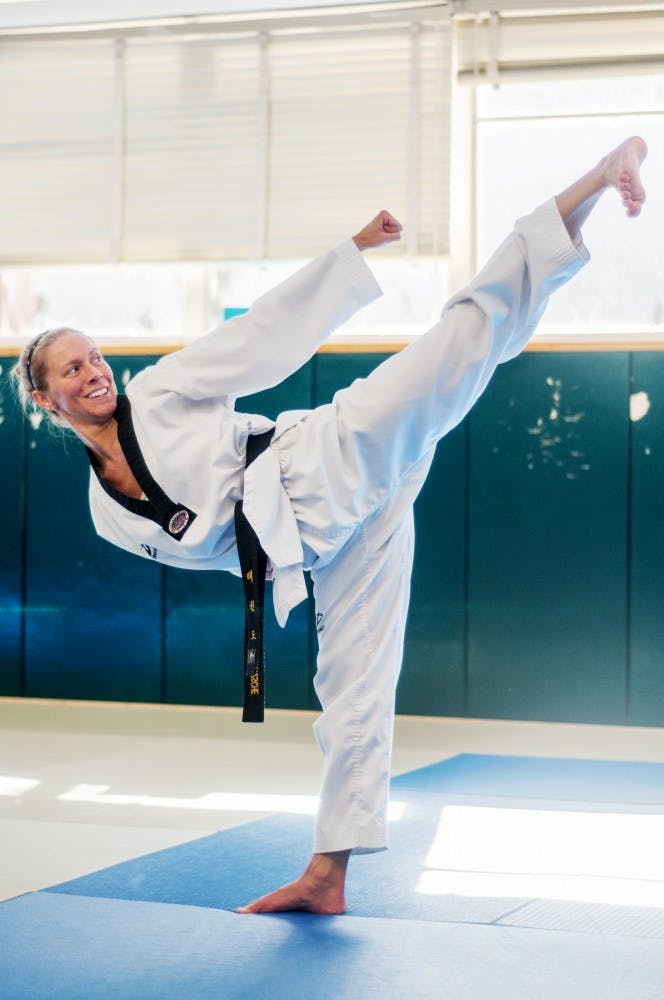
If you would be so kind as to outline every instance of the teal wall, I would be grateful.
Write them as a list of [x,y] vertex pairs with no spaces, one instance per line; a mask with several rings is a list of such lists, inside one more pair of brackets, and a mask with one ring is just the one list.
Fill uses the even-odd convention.
[[[664,726],[664,518],[659,514],[664,484],[664,352],[557,353],[531,352],[500,368],[468,419],[440,443],[430,477],[416,505],[417,546],[405,660],[398,693],[398,710],[405,713]],[[86,505],[88,469],[78,442],[57,443],[44,427],[24,423],[9,396],[9,359],[3,358],[0,379],[0,454],[2,473],[2,531],[0,535],[0,695],[237,705],[241,699],[242,584],[228,574],[180,572],[129,556],[95,538]],[[269,707],[316,708],[312,687],[316,642],[310,605],[295,609],[284,632],[266,612]],[[336,388],[367,373],[382,357],[374,354],[321,354],[279,388],[239,402],[237,408],[275,415],[280,409],[312,406],[330,399]],[[119,382],[148,363],[150,358],[118,357],[111,359]],[[629,420],[630,393],[646,393],[651,407],[642,420]]]

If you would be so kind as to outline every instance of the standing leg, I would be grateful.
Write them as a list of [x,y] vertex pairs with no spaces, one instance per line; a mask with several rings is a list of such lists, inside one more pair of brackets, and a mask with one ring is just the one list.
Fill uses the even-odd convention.
[[[343,588],[342,558],[347,544],[351,553],[361,538],[368,544],[371,534],[357,530],[364,519],[369,526],[372,512],[387,510],[392,491],[401,491],[410,471],[414,474],[438,439],[463,418],[486,385],[497,364],[517,354],[533,332],[550,292],[573,273],[574,249],[550,238],[554,220],[549,208],[543,221],[536,213],[525,222],[530,232],[517,231],[471,285],[452,299],[436,327],[400,355],[380,366],[370,377],[337,394],[337,404],[304,422],[295,445],[282,453],[284,481],[306,544],[321,557],[317,589],[322,605]],[[343,627],[323,647],[318,685],[328,718],[352,719],[362,691],[370,697],[381,691],[373,710],[360,717],[373,720],[374,732],[364,734],[360,744],[352,744],[347,723],[338,727],[321,720],[317,731],[327,763],[316,853],[298,880],[242,908],[240,912],[271,912],[293,908],[325,913],[342,912],[346,871],[350,850],[363,848],[352,829],[338,839],[336,820],[328,826],[323,817],[339,815],[338,801],[353,795],[361,774],[376,782],[375,802],[381,801],[384,786],[374,763],[381,753],[388,754],[391,735],[384,726],[392,718],[384,697],[389,685],[394,683],[394,660],[368,656],[369,676],[353,676],[345,658],[353,653],[345,648]],[[555,199],[558,221],[576,244],[581,226],[605,189],[617,189],[630,218],[638,214],[646,196],[638,173],[646,151],[644,140],[634,137],[625,141]],[[367,819],[376,829],[375,812],[358,807],[353,830],[367,828]],[[402,598],[392,595],[381,622],[403,613]],[[338,524],[337,547],[321,545],[322,530]],[[377,552],[365,552],[369,563],[382,557],[378,538],[372,539]],[[386,673],[382,684],[373,680],[378,669]],[[372,491],[373,506],[366,507],[367,490]],[[381,849],[366,840],[364,849]],[[335,663],[327,662],[329,651],[335,654]],[[326,481],[331,477],[336,481],[330,490]],[[335,614],[343,619],[341,604]],[[332,575],[323,578],[324,566]]]
[[[414,534],[412,506],[403,514],[397,497],[361,526],[331,563],[312,572],[319,630],[319,651],[314,686],[323,710],[314,727],[323,758],[323,777],[320,804],[315,824],[314,852],[322,853],[350,848],[354,853],[370,853],[387,848],[387,809],[396,686],[401,668],[413,557]],[[392,531],[395,516],[401,520]]]
[[320,803],[315,825],[314,854],[311,863],[301,878],[252,904],[241,912],[267,912],[284,909],[302,909],[320,913],[343,913],[345,908],[344,889],[346,866],[350,852],[369,853],[387,848],[387,816],[395,691],[401,665],[412,568],[414,536],[412,506],[403,515],[397,498],[360,527],[329,565],[312,571],[318,623],[319,649],[315,688],[324,711],[314,726],[324,763]]

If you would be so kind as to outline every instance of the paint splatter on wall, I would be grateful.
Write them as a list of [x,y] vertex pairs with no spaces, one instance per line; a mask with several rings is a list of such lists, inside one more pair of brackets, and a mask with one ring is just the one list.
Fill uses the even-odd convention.
[[641,420],[648,414],[651,405],[649,397],[646,392],[641,391],[631,394],[629,404],[629,410],[630,420],[634,422]]
[[573,389],[565,390],[562,380],[550,376],[545,379],[550,398],[547,402],[548,414],[537,418],[535,425],[526,428],[527,434],[533,439],[532,446],[525,455],[529,471],[545,468],[549,471],[558,470],[568,479],[573,480],[590,469],[587,455],[582,445],[581,431],[580,425],[586,414],[574,406]]

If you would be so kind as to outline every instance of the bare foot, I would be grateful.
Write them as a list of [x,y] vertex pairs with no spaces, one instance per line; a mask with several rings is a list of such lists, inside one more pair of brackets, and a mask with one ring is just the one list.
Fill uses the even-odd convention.
[[629,217],[636,217],[640,212],[646,196],[640,177],[640,167],[647,154],[647,146],[644,140],[636,135],[625,141],[603,159],[602,166],[606,184],[616,188],[621,196],[623,204]]
[[345,910],[345,900],[344,891],[346,871],[350,851],[342,851],[324,854],[314,854],[304,873],[296,880],[236,910],[237,913],[268,913],[297,910],[320,914],[332,915],[343,914]]

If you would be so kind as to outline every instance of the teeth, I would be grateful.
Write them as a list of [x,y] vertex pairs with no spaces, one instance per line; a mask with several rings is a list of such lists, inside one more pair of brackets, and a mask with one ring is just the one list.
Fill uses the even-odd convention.
[[96,398],[107,393],[107,388],[103,388],[101,389],[96,391],[90,394],[88,398]]

